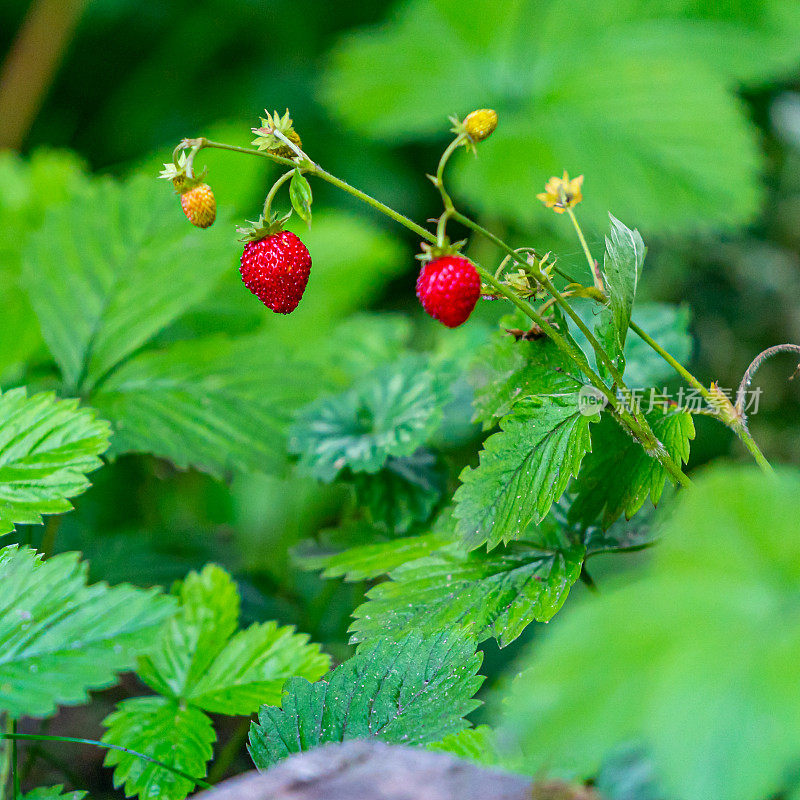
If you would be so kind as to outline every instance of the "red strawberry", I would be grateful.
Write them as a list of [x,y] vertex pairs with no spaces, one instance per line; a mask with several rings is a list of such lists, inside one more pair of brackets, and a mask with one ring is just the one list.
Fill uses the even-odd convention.
[[277,313],[286,314],[291,313],[297,306],[305,290],[309,277],[311,265],[311,258],[308,250],[295,234],[284,230],[246,244],[241,259],[240,273],[246,287],[269,308]]
[[436,258],[424,265],[418,277],[416,287],[417,295],[423,307],[428,314],[450,328],[455,328],[465,322],[473,310],[480,296],[481,280],[473,265],[464,257],[451,255]]
[[216,216],[216,200],[212,189],[206,183],[201,183],[191,188],[182,192],[180,198],[182,208],[186,216],[193,225],[205,229],[214,223]]

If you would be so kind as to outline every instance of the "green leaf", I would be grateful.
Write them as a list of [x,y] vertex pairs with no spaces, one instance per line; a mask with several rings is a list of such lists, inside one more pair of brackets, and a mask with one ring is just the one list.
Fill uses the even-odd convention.
[[[269,472],[282,470],[286,458],[285,441],[292,412],[312,398],[326,382],[322,371],[292,359],[290,354],[277,352],[270,338],[259,334],[233,340],[223,336],[176,343],[166,348],[137,355],[116,370],[92,397],[94,405],[115,424],[116,432],[112,442],[112,455],[128,452],[149,452],[170,460],[180,467],[192,466],[222,477],[232,470]],[[314,372],[316,384],[309,379]]]
[[[212,745],[216,738],[211,721],[203,712],[162,697],[140,697],[122,701],[103,723],[108,728],[102,739],[104,743],[119,745],[149,756],[201,780],[206,774],[206,766],[213,753]],[[104,764],[114,768],[113,781],[115,788],[123,787],[126,796],[138,795],[143,798],[157,797],[161,800],[183,800],[195,787],[195,782],[131,754],[116,750],[108,750]]]
[[[482,213],[529,227],[535,218],[556,224],[555,216],[546,217],[533,196],[549,177],[565,170],[586,175],[585,199],[579,214],[593,226],[603,227],[610,207],[650,232],[736,225],[749,221],[758,209],[760,160],[755,131],[743,112],[732,76],[769,75],[769,69],[793,63],[788,55],[800,31],[800,14],[778,0],[761,0],[756,6],[682,2],[641,5],[623,0],[550,4],[544,0],[499,0],[489,21],[483,0],[417,0],[401,5],[392,24],[345,37],[335,49],[323,88],[323,98],[332,112],[358,131],[388,141],[442,138],[447,130],[441,108],[456,109],[462,114],[482,105],[501,109],[500,124],[490,139],[481,144],[480,158],[454,164],[454,184]],[[433,65],[427,56],[429,41],[435,41],[438,57]],[[763,56],[780,51],[780,59]]]
[[646,249],[638,230],[631,230],[609,213],[611,224],[611,232],[605,238],[605,255],[603,273],[606,288],[609,298],[609,304],[619,350],[621,352],[625,344],[638,283],[645,257]]
[[435,454],[422,447],[411,456],[403,458],[389,457],[381,470],[373,475],[365,473],[354,473],[352,479],[358,504],[366,508],[370,519],[375,525],[393,533],[404,533],[415,523],[427,520],[444,492],[445,476]]
[[180,611],[170,620],[153,649],[140,662],[138,673],[149,686],[162,695],[213,713],[248,715],[264,702],[279,702],[282,683],[291,675],[301,675],[313,680],[324,674],[329,664],[328,657],[320,654],[318,646],[309,644],[307,635],[295,633],[292,627],[278,627],[275,622],[258,623],[238,632],[239,597],[236,585],[226,572],[212,564],[199,573],[192,572],[176,589]]
[[440,752],[447,752],[459,758],[465,759],[486,766],[500,766],[500,757],[493,740],[493,730],[487,725],[480,725],[474,728],[468,728],[450,735],[439,741],[428,745],[427,749]]
[[63,785],[57,785],[48,787],[38,787],[33,789],[21,796],[20,800],[82,800],[88,793],[84,791],[77,791],[63,792]]
[[591,448],[589,425],[600,418],[595,414],[590,416],[583,413],[578,392],[544,395],[519,401],[500,424],[501,431],[487,438],[477,468],[467,467],[461,474],[461,486],[455,494],[456,514],[464,544],[471,550],[487,542],[488,549],[517,537],[532,523],[542,520],[566,488],[571,476],[577,474],[584,456]]
[[797,535],[797,498],[800,493],[800,473],[794,469],[766,475],[749,468],[713,468],[697,479],[691,491],[681,493],[647,573],[632,581],[630,574],[607,583],[600,595],[574,608],[558,626],[550,627],[526,655],[509,698],[499,740],[522,746],[525,772],[594,776],[607,754],[628,742],[639,743],[652,758],[655,771],[664,781],[665,796],[678,799],[735,800],[780,796],[792,780],[800,750],[799,702],[793,677],[800,655],[800,620],[795,609],[800,586],[800,539]]
[[87,569],[76,553],[60,554],[45,561],[33,550],[13,545],[0,549],[0,672],[0,710],[13,716],[47,717],[55,713],[57,705],[74,705],[86,702],[89,690],[105,688],[113,684],[117,673],[131,668],[137,656],[149,646],[157,629],[175,607],[155,590],[140,590],[124,585],[110,588],[104,584],[86,585]]
[[405,563],[390,573],[391,580],[378,584],[367,593],[367,601],[354,611],[355,621],[351,627],[352,641],[362,641],[376,635],[401,634],[414,630],[430,634],[444,627],[464,626],[479,642],[491,636],[496,638],[500,647],[511,644],[532,621],[548,622],[562,606],[571,587],[579,577],[585,553],[584,547],[567,539],[557,525],[543,526],[536,532],[542,537],[537,541],[513,542],[510,546],[490,553],[479,549],[466,554],[456,543],[432,555]]
[[63,374],[68,389],[86,394],[118,364],[213,289],[218,277],[232,266],[234,255],[224,224],[202,231],[192,228],[181,213],[174,195],[148,177],[140,176],[122,184],[100,179],[74,197],[70,203],[50,211],[41,229],[31,238],[24,255],[23,282],[38,317],[44,337]]
[[300,678],[292,678],[285,684],[282,708],[266,705],[260,709],[258,721],[250,727],[249,750],[257,769],[264,770],[291,753],[304,751],[325,743],[362,738],[372,738],[395,744],[418,745],[438,740],[467,726],[464,717],[478,706],[478,702],[472,699],[484,679],[476,674],[481,662],[481,654],[475,652],[475,644],[459,632],[447,630],[429,638],[415,632],[401,641],[378,639],[363,645],[354,657],[337,667],[325,680],[312,684]]
[[290,183],[289,190],[291,204],[299,217],[309,225],[311,224],[311,207],[313,200],[312,190],[305,176],[297,169],[293,173]]
[[371,579],[387,574],[397,567],[407,562],[429,555],[451,541],[453,536],[442,529],[425,535],[410,536],[387,541],[353,547],[343,551],[331,554],[298,554],[294,556],[302,568],[310,570],[323,569],[322,577],[327,578],[343,577],[347,581],[351,582]]
[[484,429],[494,427],[498,420],[510,413],[515,403],[522,399],[543,394],[555,394],[577,390],[580,386],[574,363],[566,357],[550,339],[544,338],[532,341],[516,340],[508,334],[496,334],[491,342],[481,349],[481,357],[477,359],[470,377],[475,389],[475,420],[483,423]]
[[436,430],[442,419],[442,409],[447,397],[446,388],[426,367],[422,357],[408,356],[392,365],[381,367],[362,379],[353,389],[338,396],[322,398],[301,412],[290,436],[289,449],[300,457],[299,462],[323,482],[331,482],[346,468],[353,472],[377,473],[391,457],[402,458],[412,456]]
[[95,418],[94,410],[79,408],[77,400],[56,400],[52,393],[39,393],[27,399],[25,388],[18,388],[0,394],[0,535],[11,532],[17,523],[33,524],[42,522],[42,515],[63,513],[73,508],[68,499],[80,494],[90,486],[85,475],[103,465],[99,456],[108,448],[109,424]]
[[[692,353],[692,341],[689,331],[690,314],[688,308],[658,303],[643,303],[636,306],[635,320],[643,330],[658,342],[661,346],[681,363],[687,363]],[[663,382],[675,377],[674,369],[668,364],[637,335],[632,331],[625,342],[625,352],[626,366],[625,373],[626,383],[633,388],[645,388],[655,386],[663,386]]]
[[[654,505],[658,503],[667,479],[667,472],[657,460],[649,455],[610,417],[605,417],[595,431],[593,451],[586,459],[574,487],[576,496],[569,512],[571,521],[580,520],[587,524],[597,521],[603,528],[607,528],[623,513],[628,520],[640,509],[649,496]],[[695,434],[691,413],[671,409],[666,413],[657,409],[645,415],[655,434],[678,464],[688,462],[690,444]]]
[[29,159],[23,159],[11,150],[5,150],[0,155],[0,185],[4,188],[0,198],[0,230],[4,231],[0,243],[0,317],[3,321],[0,331],[0,378],[8,371],[16,370],[41,346],[41,337],[36,319],[25,292],[20,284],[22,254],[29,237],[41,224],[47,208],[58,205],[85,184],[83,166],[73,153],[42,150],[33,153]]

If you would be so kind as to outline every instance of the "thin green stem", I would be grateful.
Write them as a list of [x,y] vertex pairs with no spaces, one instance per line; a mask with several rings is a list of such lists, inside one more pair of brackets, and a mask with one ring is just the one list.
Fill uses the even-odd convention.
[[276,180],[266,196],[263,208],[263,216],[265,221],[268,222],[271,214],[271,205],[280,187],[290,180],[296,169],[291,169],[282,175]]
[[19,734],[15,729],[10,732],[0,734],[0,738],[12,740],[12,746],[16,747],[15,743],[19,740],[26,741],[49,741],[92,745],[101,748],[123,752],[153,764],[207,789],[212,788],[211,784],[204,780],[193,776],[173,766],[160,761],[149,756],[125,747],[85,738],[48,735],[40,734]]
[[226,774],[231,765],[240,752],[249,732],[250,724],[250,718],[246,717],[237,726],[224,746],[220,750],[208,775],[208,781],[212,784],[219,782]]
[[[13,785],[12,796],[14,800],[18,800],[21,796],[21,784],[19,767],[18,750],[16,738],[12,738],[11,745],[11,762],[12,784]],[[17,720],[12,718],[10,732],[7,736],[15,737],[17,734]]]
[[733,424],[731,427],[747,450],[750,452],[756,462],[763,471],[770,473],[774,471],[771,465],[752,436],[746,423],[743,421]]
[[[3,741],[2,751],[0,751],[0,800],[5,800],[11,766],[11,741]],[[10,717],[6,717],[3,726],[7,732],[11,732],[12,722]]]
[[571,207],[567,206],[566,210],[571,220],[587,260],[595,287],[604,292],[605,290],[603,281],[584,235],[575,215]]

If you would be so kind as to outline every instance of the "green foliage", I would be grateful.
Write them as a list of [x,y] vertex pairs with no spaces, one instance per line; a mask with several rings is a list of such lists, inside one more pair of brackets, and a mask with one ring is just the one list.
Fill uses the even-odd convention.
[[336,668],[326,679],[313,684],[300,678],[293,678],[285,685],[282,708],[266,705],[260,709],[258,721],[251,726],[249,749],[256,767],[263,771],[291,753],[304,751],[324,743],[361,738],[375,738],[390,743],[418,745],[436,741],[467,726],[464,717],[478,706],[472,698],[484,679],[476,675],[482,656],[475,652],[474,642],[456,630],[445,630],[426,638],[415,632],[398,642],[387,638],[374,640],[362,646],[356,655]]
[[368,592],[368,601],[354,611],[353,640],[363,641],[375,636],[390,633],[398,636],[413,630],[430,635],[445,627],[464,626],[479,642],[493,635],[501,648],[514,641],[532,621],[548,622],[562,606],[571,587],[579,577],[585,553],[583,544],[570,542],[556,525],[542,525],[541,541],[514,542],[511,546],[488,553],[482,549],[466,553],[456,544],[444,547],[434,554],[405,563],[389,573],[391,580],[381,583]]
[[666,795],[680,800],[701,797],[711,800],[746,800],[777,795],[786,788],[800,748],[797,724],[798,704],[792,676],[800,654],[800,628],[793,610],[798,591],[800,543],[796,534],[796,501],[800,487],[800,475],[794,470],[765,475],[750,469],[718,468],[698,479],[693,490],[684,494],[666,525],[662,542],[650,571],[632,582],[630,576],[607,585],[601,595],[575,609],[527,655],[507,706],[502,740],[522,745],[526,771],[592,776],[613,747],[637,740],[645,746],[665,783]]
[[431,533],[400,538],[352,547],[342,551],[332,553],[308,552],[296,555],[297,560],[303,568],[312,570],[323,569],[322,578],[344,577],[345,581],[358,581],[376,578],[390,573],[394,568],[431,554],[453,540],[453,532],[440,526]]
[[605,255],[603,273],[605,287],[609,298],[609,318],[606,323],[607,330],[600,340],[610,346],[608,351],[620,372],[624,372],[625,363],[623,355],[638,283],[641,273],[645,255],[645,246],[638,231],[629,229],[612,215],[609,215],[611,220],[611,232],[605,238]]
[[313,200],[312,191],[307,179],[299,170],[295,170],[290,181],[289,189],[291,205],[300,218],[309,225],[311,224],[311,207]]
[[529,524],[541,521],[566,488],[571,476],[577,474],[584,456],[591,448],[589,425],[599,419],[598,415],[589,416],[581,412],[578,391],[561,394],[543,394],[519,401],[500,423],[501,431],[489,437],[485,442],[478,467],[465,469],[461,476],[462,485],[455,494],[456,508],[455,512],[465,547],[472,549],[486,543],[489,549],[520,536]]
[[[623,513],[628,520],[640,509],[649,496],[654,505],[659,501],[668,477],[666,471],[658,461],[646,453],[638,442],[630,438],[612,418],[606,416],[595,430],[593,451],[586,458],[574,486],[576,497],[570,509],[570,518],[589,524],[598,519],[605,529]],[[656,409],[644,415],[656,436],[677,463],[686,463],[689,457],[690,443],[695,434],[692,416],[688,411]]]
[[[329,109],[358,131],[386,140],[430,138],[443,132],[442,108],[458,109],[462,115],[479,106],[492,106],[501,110],[499,129],[482,145],[478,163],[463,161],[454,175],[457,187],[487,214],[529,225],[536,212],[534,194],[547,178],[566,169],[587,174],[584,214],[599,228],[611,208],[650,231],[747,222],[758,206],[758,157],[754,133],[733,93],[731,76],[762,79],[793,62],[792,41],[800,32],[800,14],[777,0],[763,0],[757,13],[743,3],[719,5],[658,2],[647,7],[624,0],[599,3],[583,0],[554,4],[539,0],[496,3],[488,20],[484,0],[415,0],[401,5],[392,25],[348,37],[337,47],[322,93]],[[437,57],[431,64],[429,47],[435,40]],[[774,57],[763,57],[765,40]]]
[[104,688],[113,684],[117,673],[130,669],[138,655],[148,647],[156,630],[172,612],[174,606],[154,590],[143,591],[124,585],[111,588],[104,584],[87,585],[87,568],[76,553],[57,555],[45,561],[33,550],[13,545],[0,549],[0,608],[4,609],[0,622],[0,710],[13,716],[45,717],[54,714],[58,705],[74,705],[86,702],[89,690]]
[[99,457],[108,447],[109,427],[106,422],[96,419],[93,410],[79,408],[77,400],[56,400],[52,393],[39,393],[27,399],[25,388],[18,388],[0,394],[0,535],[12,531],[17,523],[41,523],[43,514],[58,514],[72,509],[69,499],[87,490],[89,483],[85,475],[103,465]]
[[492,729],[487,725],[480,725],[474,728],[468,728],[447,736],[438,742],[431,743],[426,748],[430,750],[449,753],[454,756],[486,766],[498,766],[500,757],[495,747]]
[[379,368],[356,384],[352,389],[338,396],[322,398],[301,412],[290,437],[290,450],[300,456],[299,463],[320,480],[331,483],[345,468],[354,473],[375,473],[382,469],[390,457],[405,458],[412,456],[428,439],[440,423],[447,393],[442,383],[426,366],[422,357],[408,356],[392,365]]
[[[307,383],[311,367],[275,351],[274,344],[264,333],[234,339],[220,336],[175,343],[164,349],[144,352],[133,357],[113,372],[92,397],[93,404],[117,424],[111,452],[115,455],[127,452],[149,452],[169,459],[179,467],[193,466],[220,477],[232,470],[273,472],[281,470],[285,459],[285,432],[289,424],[292,410],[310,400],[321,387]],[[282,380],[270,379],[279,373]]]
[[220,275],[233,264],[229,235],[222,224],[200,234],[176,211],[176,197],[155,184],[149,176],[140,176],[123,185],[98,179],[66,205],[52,210],[25,250],[23,281],[40,322],[45,339],[62,372],[67,388],[85,393],[104,379],[117,364],[150,340],[161,329],[209,293]]
[[[161,696],[124,700],[104,722],[107,731],[102,741],[139,751],[198,778],[204,777],[215,737],[211,722],[205,712],[247,716],[265,702],[279,703],[282,684],[290,676],[304,676],[313,680],[325,673],[330,662],[304,634],[296,634],[291,627],[279,627],[273,622],[254,624],[244,630],[237,630],[241,599],[235,584],[228,574],[214,565],[208,565],[199,573],[191,573],[175,589],[180,611],[166,624],[154,646],[139,660],[138,673],[141,679]],[[182,800],[194,787],[193,783],[160,767],[119,751],[109,751],[105,764],[115,765],[114,785],[125,785],[126,794],[147,797],[154,793],[169,800]],[[173,740],[180,740],[180,747],[169,749]]]
[[374,524],[392,533],[405,533],[415,522],[428,520],[444,489],[445,477],[434,453],[421,447],[411,456],[403,458],[389,457],[381,470],[373,475],[365,473],[354,473],[352,479],[358,503],[366,509],[369,517]]
[[30,234],[40,225],[48,207],[61,204],[75,191],[79,190],[85,182],[79,159],[72,153],[41,150],[34,153],[27,161],[10,151],[0,152],[0,230],[4,233],[0,238],[0,315],[4,323],[0,327],[0,379],[10,369],[19,369],[24,361],[34,353],[40,344],[40,334],[27,297],[20,284],[22,254]]
[[38,787],[27,792],[21,796],[20,800],[81,800],[86,796],[86,792],[80,791],[63,792],[63,785],[57,785],[48,787]]

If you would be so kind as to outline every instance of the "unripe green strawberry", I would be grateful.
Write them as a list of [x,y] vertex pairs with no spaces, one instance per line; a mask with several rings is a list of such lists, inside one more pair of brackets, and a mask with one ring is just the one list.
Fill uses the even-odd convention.
[[450,328],[456,328],[468,319],[480,296],[481,282],[475,267],[464,257],[456,255],[444,255],[433,259],[423,266],[416,283],[417,295],[423,307],[428,314]]
[[214,223],[216,216],[216,201],[213,191],[208,184],[202,183],[180,193],[180,200],[182,208],[186,216],[193,225],[205,229]]
[[241,259],[240,273],[247,288],[262,301],[265,305],[276,313],[285,314],[291,313],[297,306],[305,290],[309,277],[311,265],[311,258],[308,250],[297,236],[289,231],[283,230],[246,243]]

